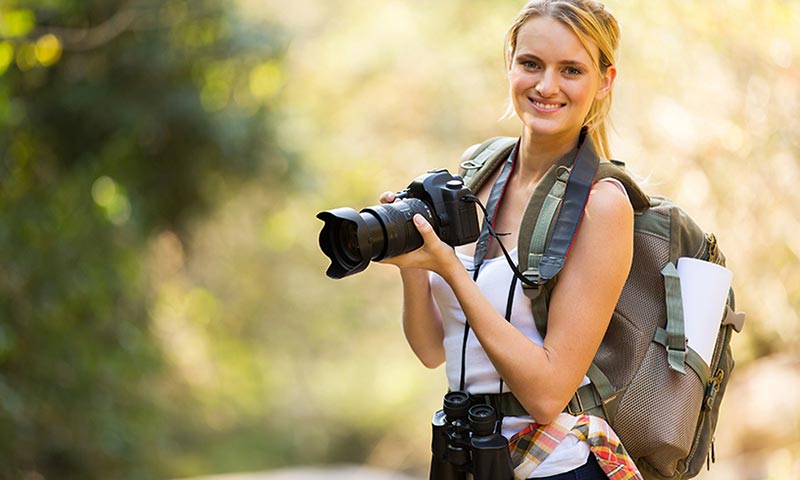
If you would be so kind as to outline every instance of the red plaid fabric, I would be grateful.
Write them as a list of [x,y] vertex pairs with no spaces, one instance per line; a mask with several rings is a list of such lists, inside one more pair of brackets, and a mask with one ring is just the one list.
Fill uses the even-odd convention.
[[642,479],[641,475],[616,434],[604,419],[590,415],[573,416],[563,412],[555,421],[545,425],[533,424],[514,435],[509,443],[513,464],[518,465],[515,469],[515,480],[525,480],[534,471],[567,435],[571,434],[588,443],[600,466],[611,480],[625,480]]

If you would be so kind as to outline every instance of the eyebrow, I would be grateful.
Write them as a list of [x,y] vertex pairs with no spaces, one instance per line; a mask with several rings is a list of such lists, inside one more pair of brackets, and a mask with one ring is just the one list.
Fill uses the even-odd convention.
[[[585,69],[589,66],[580,61],[574,60],[564,60],[557,63],[558,65],[565,66],[570,66],[581,67]],[[517,55],[517,60],[532,60],[537,61],[541,63],[546,63],[539,57],[534,54],[530,53],[522,53]]]

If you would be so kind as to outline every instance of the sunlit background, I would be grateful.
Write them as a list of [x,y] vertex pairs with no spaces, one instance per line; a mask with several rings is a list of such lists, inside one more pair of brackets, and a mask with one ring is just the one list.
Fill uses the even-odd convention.
[[[403,189],[412,178],[435,166],[454,168],[463,149],[490,136],[519,133],[518,122],[500,119],[507,103],[502,36],[523,0],[238,0],[4,0],[0,5],[0,477],[12,479],[167,478],[338,464],[364,465],[424,478],[429,460],[430,419],[446,387],[443,370],[428,371],[414,359],[400,329],[400,283],[394,268],[375,264],[360,274],[336,282],[323,276],[328,263],[317,247],[318,211],[341,206],[362,207],[375,204],[381,191]],[[733,342],[737,367],[724,402],[715,446],[717,463],[701,479],[787,479],[800,474],[800,325],[796,311],[800,301],[800,3],[788,0],[607,1],[620,22],[623,34],[613,116],[612,154],[647,180],[648,191],[672,197],[718,239],[732,269],[739,308],[749,313],[746,328]]]

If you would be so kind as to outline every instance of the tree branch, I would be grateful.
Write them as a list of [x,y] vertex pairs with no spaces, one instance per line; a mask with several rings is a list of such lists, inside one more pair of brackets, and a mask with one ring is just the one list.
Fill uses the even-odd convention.
[[82,29],[59,27],[46,27],[38,28],[33,32],[37,37],[46,34],[53,34],[61,40],[64,50],[79,51],[86,51],[98,48],[108,43],[130,28],[138,16],[137,12],[128,5],[133,2],[129,2],[112,16],[97,26]]

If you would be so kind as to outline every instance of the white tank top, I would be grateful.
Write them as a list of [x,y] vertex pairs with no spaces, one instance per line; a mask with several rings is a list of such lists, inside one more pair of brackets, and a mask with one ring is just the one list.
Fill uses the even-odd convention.
[[[438,274],[430,273],[430,282],[434,298],[441,312],[444,328],[444,344],[446,359],[446,372],[450,390],[460,389],[462,347],[466,318],[456,297],[449,285]],[[471,329],[466,346],[465,390],[470,393],[498,393],[500,389],[500,377]],[[513,273],[504,256],[484,260],[476,284],[501,316],[505,316]],[[549,476],[569,471],[583,465],[586,461],[590,452],[589,445],[570,433],[532,473],[532,478]],[[543,340],[535,326],[529,299],[524,295],[521,285],[517,280],[515,288],[510,322],[537,345],[543,345]],[[502,425],[502,434],[509,438],[535,421],[531,416],[521,417],[504,417]],[[473,257],[456,252],[466,270],[473,270]],[[628,197],[624,187],[617,179],[607,178],[599,181],[607,181],[615,185]],[[516,259],[517,255],[515,249],[509,252],[512,259]],[[589,383],[588,377],[584,377],[581,386]],[[502,392],[510,391],[504,383]]]
[[[451,390],[458,390],[460,386],[462,344],[465,325],[465,316],[450,286],[437,274],[431,272],[431,286],[434,298],[441,312],[444,326],[444,342],[448,383]],[[473,332],[469,330],[466,351],[466,391],[472,393],[498,393],[500,389],[500,377]],[[513,274],[504,256],[485,260],[476,283],[480,289],[498,312],[504,317]],[[534,472],[533,476],[538,477],[548,476],[569,471],[584,464],[589,454],[589,445],[573,435],[568,435]],[[529,300],[524,294],[518,281],[515,287],[511,323],[535,343],[542,346],[543,340],[534,323]],[[524,417],[504,417],[502,425],[502,434],[508,438],[534,421],[530,416]],[[473,266],[473,259],[459,252],[458,257],[469,271]],[[512,258],[516,258],[516,248],[510,253]],[[511,391],[503,383],[503,392]],[[588,378],[584,378],[582,385],[588,382]]]

